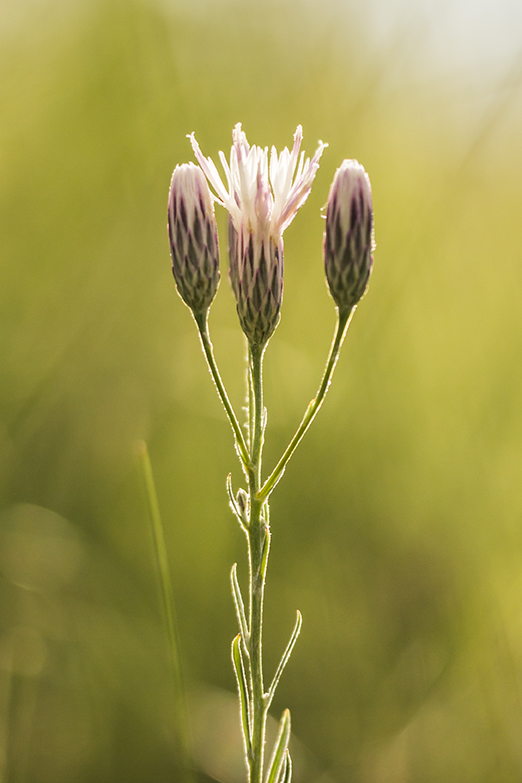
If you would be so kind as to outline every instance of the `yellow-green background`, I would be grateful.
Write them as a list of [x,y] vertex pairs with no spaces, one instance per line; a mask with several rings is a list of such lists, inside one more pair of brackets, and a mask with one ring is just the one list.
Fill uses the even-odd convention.
[[[274,464],[317,386],[334,324],[333,306],[323,282],[320,213],[335,169],[344,157],[357,157],[370,173],[374,191],[377,249],[370,292],[357,310],[327,403],[272,498],[273,545],[266,605],[266,667],[272,673],[300,608],[304,627],[272,709],[276,718],[287,705],[293,713],[297,783],[516,783],[522,779],[522,275],[521,24],[514,4],[462,3],[452,15],[452,3],[345,0],[157,0],[27,0],[0,10],[0,493],[0,778],[3,783],[155,783],[181,781],[166,652],[146,508],[134,455],[137,439],[149,442],[171,561],[197,764],[227,783],[243,779],[234,762],[237,719],[229,647],[236,630],[228,579],[233,561],[246,582],[245,541],[225,502],[225,476],[241,481],[230,432],[205,367],[189,312],[176,294],[170,268],[166,228],[166,195],[173,165],[192,158],[186,134],[194,130],[206,155],[229,150],[232,126],[240,120],[252,144],[287,146],[301,122],[309,155],[320,138],[328,142],[312,195],[285,235],[285,296],[282,320],[266,355],[267,469]],[[222,282],[210,321],[218,360],[237,410],[243,403],[243,348],[223,255]]]

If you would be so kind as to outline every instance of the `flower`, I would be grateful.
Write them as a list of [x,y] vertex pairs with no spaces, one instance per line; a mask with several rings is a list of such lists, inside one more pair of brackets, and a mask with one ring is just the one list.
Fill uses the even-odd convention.
[[272,146],[269,162],[268,148],[250,147],[239,122],[233,130],[233,141],[229,165],[223,153],[219,153],[227,183],[226,187],[212,159],[204,157],[193,133],[189,136],[197,161],[215,192],[214,199],[229,211],[229,235],[230,279],[236,297],[238,314],[242,328],[251,344],[263,346],[277,327],[282,300],[283,282],[283,233],[309,195],[323,149],[326,145],[320,142],[313,159],[304,159],[304,152],[300,153],[303,129],[299,125],[294,135],[294,144],[291,152],[286,148],[280,153]]
[[330,190],[327,204],[326,225],[324,240],[324,254],[326,277],[331,294],[340,312],[351,310],[358,302],[366,291],[373,264],[374,239],[372,198],[370,180],[362,165],[355,160],[344,160],[336,172]]
[[179,294],[197,317],[206,313],[216,293],[219,283],[219,249],[214,209],[210,191],[201,169],[192,163],[177,165],[172,176],[168,202],[168,223],[173,273]]

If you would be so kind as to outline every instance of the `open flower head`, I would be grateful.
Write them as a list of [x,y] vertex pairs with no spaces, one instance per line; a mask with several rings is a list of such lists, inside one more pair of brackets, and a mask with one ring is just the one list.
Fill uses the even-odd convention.
[[229,163],[222,151],[219,155],[226,179],[226,185],[211,158],[206,158],[201,151],[193,133],[190,138],[196,159],[215,192],[214,199],[229,211],[230,278],[235,295],[241,326],[251,344],[264,345],[272,334],[278,322],[282,300],[283,280],[283,233],[309,195],[325,144],[320,143],[312,159],[305,159],[304,152],[300,152],[302,140],[302,127],[297,127],[291,152],[286,147],[280,154],[273,146],[269,158],[268,149],[249,145],[239,122],[233,130],[233,141]]
[[216,293],[219,282],[219,250],[216,223],[212,198],[205,178],[200,168],[191,163],[176,166],[172,176],[168,205],[168,224],[173,273],[179,294],[197,317],[206,313]]
[[373,264],[374,238],[372,198],[370,180],[363,166],[354,160],[344,160],[336,172],[330,190],[327,204],[326,225],[324,239],[324,254],[326,277],[331,294],[340,311],[351,310],[366,292]]

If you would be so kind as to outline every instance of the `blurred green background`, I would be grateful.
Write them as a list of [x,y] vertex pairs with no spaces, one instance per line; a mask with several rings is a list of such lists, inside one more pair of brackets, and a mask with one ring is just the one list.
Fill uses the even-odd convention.
[[[323,281],[321,212],[334,171],[345,156],[361,160],[373,182],[378,247],[370,292],[357,310],[327,402],[272,498],[273,545],[266,606],[266,669],[272,673],[300,608],[304,628],[273,705],[274,717],[290,706],[295,734],[296,783],[512,783],[522,780],[522,430],[521,393],[522,9],[515,1],[369,0],[23,0],[0,9],[0,321],[0,780],[4,783],[159,783],[183,780],[147,510],[134,453],[138,438],[149,442],[172,567],[195,754],[201,780],[243,781],[229,645],[237,630],[229,590],[229,568],[237,560],[243,584],[247,574],[243,537],[226,504],[226,473],[241,481],[230,432],[207,372],[189,312],[178,297],[172,280],[166,229],[166,199],[172,168],[192,157],[186,134],[194,130],[206,155],[230,148],[232,126],[240,120],[251,144],[287,146],[301,122],[309,155],[319,139],[329,142],[309,200],[287,232],[284,315],[266,355],[267,471],[274,465],[316,389],[334,326],[334,310]],[[223,260],[222,284],[210,318],[217,357],[237,410],[243,403],[243,345]]]

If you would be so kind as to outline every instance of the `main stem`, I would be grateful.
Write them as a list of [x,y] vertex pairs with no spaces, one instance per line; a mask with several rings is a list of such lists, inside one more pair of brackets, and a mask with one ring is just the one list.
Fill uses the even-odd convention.
[[249,762],[249,783],[262,783],[267,708],[264,690],[262,656],[262,634],[264,589],[270,541],[270,534],[268,520],[268,505],[266,501],[260,501],[257,497],[261,484],[261,469],[264,427],[263,391],[262,384],[262,367],[263,347],[251,346],[249,352],[251,394],[249,395],[253,404],[251,453],[251,468],[249,472],[250,518],[247,532],[250,570],[249,599],[249,618],[250,638],[248,650],[250,666],[252,708],[251,719],[251,735],[252,753]]

